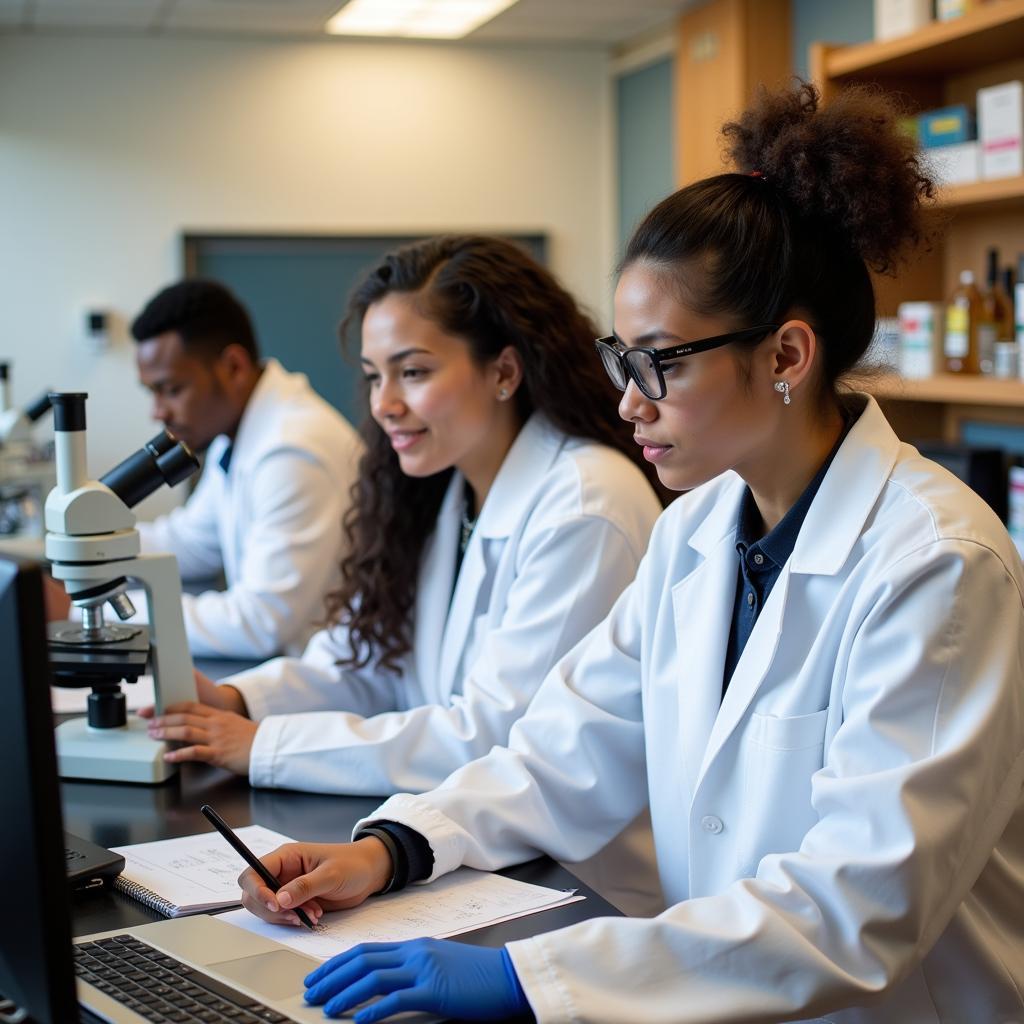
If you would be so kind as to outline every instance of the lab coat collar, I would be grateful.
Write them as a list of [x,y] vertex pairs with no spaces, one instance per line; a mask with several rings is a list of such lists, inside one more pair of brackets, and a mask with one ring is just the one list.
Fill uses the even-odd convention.
[[[523,520],[523,508],[530,503],[566,438],[543,415],[535,413],[524,425],[505,458],[486,499],[464,555],[455,585],[443,630],[438,670],[438,686],[440,694],[451,695],[458,682],[458,671],[478,609],[477,605],[488,570],[484,542],[506,540]],[[452,545],[445,555],[453,569],[455,562],[454,542],[457,537],[465,484],[461,474],[455,473],[449,486],[438,520],[438,529],[447,531],[448,536],[438,540]]]
[[277,403],[285,392],[297,386],[296,377],[303,384],[307,383],[305,376],[300,374],[291,374],[275,359],[269,358],[262,363],[262,371],[245,407],[234,439],[231,443],[233,461],[244,457],[246,442],[258,437],[268,418],[268,406]]
[[[872,396],[855,393],[847,396],[854,417],[858,406],[863,408],[836,454],[806,515],[790,560],[789,571],[799,574],[836,575],[845,563],[896,462],[900,442]],[[690,536],[689,545],[707,559],[724,538],[734,533],[740,506],[746,485],[737,474],[729,470],[725,475],[717,496],[706,515]]]
[[[720,627],[722,623],[728,623],[736,594],[737,554],[730,537],[723,535],[714,549],[709,551],[694,570],[673,586],[671,591],[675,632],[680,660],[679,721],[684,727],[684,741],[679,745],[691,801],[699,782],[705,750],[717,717],[721,700],[721,686],[706,685],[707,680],[722,680],[729,629]],[[742,494],[743,487],[738,485],[736,491]],[[736,523],[733,515],[729,523]]]
[[[416,609],[414,656],[417,675],[422,679],[438,678],[441,692],[451,692],[465,631],[459,637],[457,650],[448,650],[456,642],[447,635],[452,630],[450,606],[454,604],[456,556],[463,503],[463,479],[456,472],[452,477],[438,513],[435,530],[425,550],[420,569]],[[468,571],[464,559],[463,574]]]
[[[858,539],[897,458],[900,443],[874,400],[865,396],[853,398],[863,409],[834,458],[804,520],[792,555],[771,592],[737,664],[719,708],[717,686],[707,684],[707,680],[721,680],[727,626],[735,596],[736,553],[730,537],[745,484],[737,477],[723,488],[710,515],[695,531],[708,554],[697,569],[672,589],[677,636],[691,641],[695,636],[718,638],[686,651],[687,665],[699,669],[702,686],[685,689],[681,696],[689,725],[687,740],[694,752],[686,757],[686,769],[692,793],[696,791],[709,768],[749,706],[771,666],[784,626],[790,581],[794,573],[834,575],[840,571]],[[708,521],[721,518],[713,529]]]
[[860,535],[895,464],[901,443],[884,416],[876,401],[868,395],[854,394],[848,399],[851,404],[863,405],[863,411],[853,425],[835,457],[808,512],[792,555],[790,570],[794,574],[835,575],[841,570]]
[[[706,514],[691,534],[687,542],[706,560],[725,538],[734,536],[741,502],[746,489],[746,484],[738,474],[730,470],[723,475],[721,485]],[[731,556],[736,557],[734,548]]]
[[523,504],[543,480],[547,469],[555,460],[565,440],[565,435],[558,431],[543,414],[535,412],[522,427],[507,454],[487,495],[474,531],[477,536],[488,539],[508,538],[521,520]]

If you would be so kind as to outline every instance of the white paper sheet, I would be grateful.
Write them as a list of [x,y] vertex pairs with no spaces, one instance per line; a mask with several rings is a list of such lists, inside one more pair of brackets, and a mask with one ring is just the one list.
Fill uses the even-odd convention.
[[468,868],[461,868],[429,884],[412,886],[397,893],[372,898],[356,908],[325,914],[314,932],[291,926],[270,924],[243,909],[218,915],[218,919],[270,938],[315,958],[326,960],[362,942],[392,942],[421,937],[443,938],[585,899],[576,892],[551,889]]
[[[53,712],[66,714],[85,713],[87,706],[87,698],[91,691],[88,687],[71,689],[55,687],[51,687],[51,703]],[[153,704],[155,699],[153,679],[152,675],[141,675],[134,684],[122,683],[122,689],[126,695],[127,709],[131,711]]]

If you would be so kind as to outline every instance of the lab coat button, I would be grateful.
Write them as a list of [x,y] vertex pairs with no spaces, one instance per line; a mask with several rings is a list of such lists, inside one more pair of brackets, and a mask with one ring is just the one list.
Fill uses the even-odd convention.
[[707,832],[713,834],[717,834],[723,831],[724,826],[722,821],[717,816],[707,815],[701,819],[701,826]]

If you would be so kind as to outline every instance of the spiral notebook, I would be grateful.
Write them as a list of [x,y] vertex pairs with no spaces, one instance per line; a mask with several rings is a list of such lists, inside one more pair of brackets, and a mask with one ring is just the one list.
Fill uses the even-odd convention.
[[[110,849],[126,858],[124,869],[113,884],[115,888],[167,917],[177,917],[240,905],[240,891],[236,880],[247,864],[216,831],[201,834]],[[234,830],[241,840],[257,857],[261,857],[283,844],[293,842],[291,838],[258,825],[251,825]]]

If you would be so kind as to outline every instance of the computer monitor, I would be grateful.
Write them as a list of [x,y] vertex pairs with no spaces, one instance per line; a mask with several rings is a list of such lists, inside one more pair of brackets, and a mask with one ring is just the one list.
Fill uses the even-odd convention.
[[56,763],[41,568],[0,556],[0,750],[4,751],[4,772],[0,782],[0,829],[6,834],[0,845],[0,873],[5,891],[4,923],[0,931],[0,996],[12,1002],[35,1024],[67,1024],[81,1019],[75,992],[68,886],[66,879],[62,817]]

